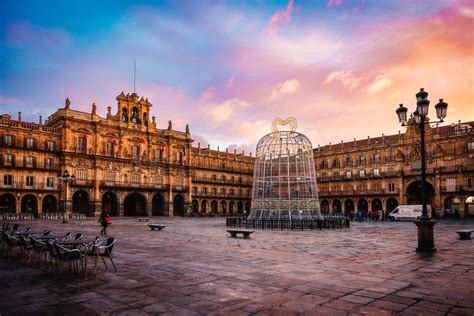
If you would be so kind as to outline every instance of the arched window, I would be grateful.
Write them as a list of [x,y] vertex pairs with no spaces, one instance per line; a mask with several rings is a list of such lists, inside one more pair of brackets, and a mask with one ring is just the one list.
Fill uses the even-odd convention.
[[145,111],[143,114],[143,122],[146,126],[148,122],[147,114]]
[[131,115],[131,121],[134,123],[138,123],[138,109],[137,107],[133,107]]
[[124,108],[122,110],[122,116],[121,118],[122,122],[127,122],[128,120],[128,115],[127,110],[128,109]]

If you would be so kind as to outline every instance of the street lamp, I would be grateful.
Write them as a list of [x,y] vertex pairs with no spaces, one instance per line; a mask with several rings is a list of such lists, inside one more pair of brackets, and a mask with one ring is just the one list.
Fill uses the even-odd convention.
[[70,175],[66,168],[62,176],[60,173],[58,176],[58,180],[64,181],[65,185],[64,204],[63,223],[68,223],[69,219],[69,216],[67,204],[68,196],[68,183],[75,180],[75,176],[74,175]]
[[416,123],[411,123],[407,121],[407,108],[400,104],[396,111],[399,121],[402,126],[407,126],[407,124],[417,125],[420,131],[421,167],[421,188],[422,210],[422,214],[419,219],[414,222],[418,228],[418,243],[417,252],[432,252],[437,250],[434,246],[433,229],[436,222],[429,217],[427,209],[426,188],[426,164],[425,133],[425,124],[444,122],[442,121],[446,116],[448,104],[444,102],[441,98],[438,104],[435,105],[436,113],[439,121],[431,122],[427,118],[430,102],[427,98],[428,94],[422,87],[416,95],[417,103],[416,111],[412,114]]

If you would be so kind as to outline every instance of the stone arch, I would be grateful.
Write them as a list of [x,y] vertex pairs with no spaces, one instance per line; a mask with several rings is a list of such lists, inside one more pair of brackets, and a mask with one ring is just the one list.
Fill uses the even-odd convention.
[[245,204],[245,209],[247,212],[247,214],[250,214],[251,208],[251,201],[247,201]]
[[358,200],[357,205],[357,209],[358,211],[362,211],[365,214],[367,214],[368,210],[368,203],[366,199],[361,198],[361,199]]
[[89,207],[89,203],[90,199],[89,198],[89,194],[84,190],[79,190],[75,192],[74,193],[72,197],[72,212],[85,214],[89,215],[90,210]]
[[[413,205],[422,204],[421,197],[421,180],[415,180],[408,184],[406,189],[407,199],[407,204],[409,205]],[[432,200],[435,195],[435,191],[433,186],[428,180],[426,183],[426,192],[427,204],[431,204]],[[433,210],[433,205],[432,208]]]
[[199,212],[199,201],[197,200],[192,200],[192,209],[194,213]]
[[153,196],[152,201],[152,215],[155,216],[164,216],[165,214],[165,201],[163,195],[159,193],[157,193]]
[[383,204],[381,200],[377,198],[373,198],[371,202],[371,207],[372,211],[381,211],[383,206]]
[[321,206],[321,212],[325,213],[329,213],[330,207],[329,201],[327,199],[323,199],[320,204]]
[[355,211],[354,203],[352,199],[346,199],[344,202],[345,215],[349,215],[351,213],[349,212]]
[[386,202],[386,211],[387,215],[392,211],[398,206],[398,200],[392,197],[390,198],[388,198]]
[[227,212],[227,203],[224,199],[222,202],[221,200],[221,212],[224,214],[228,213]]
[[38,200],[36,196],[32,194],[27,194],[22,197],[21,202],[21,213],[27,213],[34,214],[34,216],[38,216]]
[[173,199],[173,216],[185,216],[184,199],[184,197],[180,194],[176,194]]
[[235,201],[230,201],[229,204],[229,213],[233,214],[235,210]]
[[237,211],[238,213],[242,213],[243,211],[243,201],[239,200],[241,201],[238,201],[237,206]]
[[117,216],[119,215],[118,208],[118,200],[117,196],[114,192],[110,191],[106,191],[102,196],[102,211],[108,212],[107,213],[111,216]]
[[464,202],[465,204],[465,208],[466,212],[465,216],[474,217],[474,196],[470,196],[466,198]]
[[42,200],[42,213],[53,213],[58,212],[58,201],[56,197],[53,195],[49,194],[45,196],[44,196]]
[[206,200],[202,200],[201,205],[201,211],[202,213],[206,213],[208,209],[208,201]]
[[213,213],[217,213],[218,211],[218,202],[216,200],[212,200],[211,203],[211,212]]
[[0,195],[0,213],[16,213],[16,202],[17,202],[16,198],[13,194],[9,193],[5,193],[5,194]]
[[126,196],[123,203],[124,207],[124,216],[146,216],[147,214],[146,205],[146,201],[145,197],[141,194],[134,192],[135,193],[131,193]]
[[342,211],[342,205],[340,200],[338,199],[334,199],[332,202],[332,209],[334,213],[341,213]]

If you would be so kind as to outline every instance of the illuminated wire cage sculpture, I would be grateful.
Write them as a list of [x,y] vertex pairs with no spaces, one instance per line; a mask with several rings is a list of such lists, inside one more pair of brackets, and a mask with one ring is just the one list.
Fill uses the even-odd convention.
[[[315,166],[313,156],[313,148],[309,139],[304,135],[295,131],[297,126],[297,120],[291,117],[285,120],[276,118],[272,125],[272,132],[261,138],[257,145],[254,171],[251,212],[248,218],[250,220],[272,219],[281,220],[299,220],[322,219],[317,189]],[[288,125],[291,130],[279,131],[277,126]]]

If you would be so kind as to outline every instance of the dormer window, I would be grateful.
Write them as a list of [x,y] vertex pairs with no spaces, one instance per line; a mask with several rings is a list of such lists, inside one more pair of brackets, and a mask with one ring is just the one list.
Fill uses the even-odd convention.
[[124,108],[122,110],[122,116],[121,118],[122,122],[127,122],[128,120],[128,115],[127,110],[128,109]]

